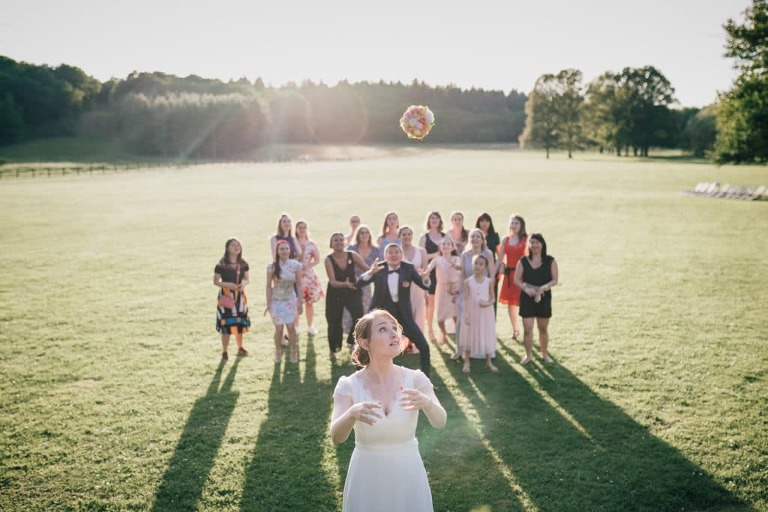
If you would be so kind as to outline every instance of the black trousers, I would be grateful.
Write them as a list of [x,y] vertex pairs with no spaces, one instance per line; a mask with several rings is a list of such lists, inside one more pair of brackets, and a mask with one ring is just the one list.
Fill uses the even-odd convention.
[[328,338],[329,348],[331,352],[337,352],[342,348],[343,330],[343,325],[342,321],[344,307],[348,310],[352,318],[352,325],[348,334],[347,344],[354,344],[354,326],[363,314],[362,297],[360,290],[340,289],[328,287],[326,293],[325,308],[325,316],[328,328]]
[[385,293],[385,298],[383,308],[393,315],[403,328],[403,335],[407,336],[419,349],[420,365],[421,371],[429,378],[431,368],[430,359],[430,348],[428,342],[420,329],[413,319],[411,314],[406,320],[400,310],[399,305],[395,303],[389,298],[389,294]]

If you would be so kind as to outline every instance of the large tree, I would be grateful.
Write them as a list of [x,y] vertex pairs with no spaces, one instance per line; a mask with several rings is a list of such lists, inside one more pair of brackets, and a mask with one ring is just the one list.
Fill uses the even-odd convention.
[[545,74],[538,78],[525,104],[526,122],[520,141],[521,147],[545,148],[546,158],[549,158],[550,150],[558,147],[559,135],[557,128],[556,99],[557,91],[555,85],[555,75]]
[[725,55],[736,59],[735,66],[740,72],[731,90],[720,95],[717,111],[717,123],[718,133],[714,154],[715,160],[719,163],[732,162],[768,162],[768,0],[753,0],[752,6],[746,9],[743,24],[730,19],[724,26],[728,36]]
[[569,159],[581,138],[581,128],[580,121],[583,98],[581,91],[582,73],[574,69],[561,70],[557,75],[547,74],[540,76],[525,104],[526,120],[525,126],[521,139],[521,145],[525,147],[540,147],[545,149],[547,159],[552,148],[563,147],[567,149]]
[[623,150],[628,155],[631,147],[634,155],[648,156],[649,148],[653,145],[664,145],[674,138],[670,136],[675,130],[675,121],[669,109],[669,105],[675,102],[673,89],[670,83],[662,73],[652,66],[647,66],[640,68],[625,68],[619,73],[607,72],[593,80],[587,88],[586,100],[583,108],[587,137],[601,147],[614,147],[618,155]]

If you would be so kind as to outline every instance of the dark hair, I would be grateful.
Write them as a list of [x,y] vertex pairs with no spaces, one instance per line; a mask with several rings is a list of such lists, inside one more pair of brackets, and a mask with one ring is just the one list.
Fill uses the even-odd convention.
[[444,225],[442,217],[438,211],[432,211],[427,214],[425,225],[426,231],[429,232],[430,228],[429,222],[429,218],[434,215],[437,216],[440,222],[437,228],[439,232],[442,232],[444,228]]
[[280,269],[279,258],[278,253],[280,245],[283,244],[287,245],[290,250],[290,244],[285,240],[278,240],[275,247],[275,256],[273,264],[273,275],[275,279],[280,279]]
[[462,212],[458,211],[454,211],[453,213],[452,211],[450,218],[453,223],[453,219],[456,215],[460,215],[462,219],[462,225],[461,240],[463,241],[467,241],[468,239],[468,231],[464,226],[463,221],[464,223],[464,215]]
[[496,232],[494,227],[493,222],[489,214],[484,212],[479,215],[476,221],[475,228],[480,228],[480,221],[484,220],[489,222],[488,235],[495,234]]
[[483,259],[486,263],[486,270],[490,264],[489,260],[488,259],[485,255],[481,254],[477,254],[473,259],[473,264],[474,262],[474,260],[481,259]]
[[399,229],[399,217],[397,213],[393,211],[389,211],[385,216],[385,218],[383,224],[381,237],[385,237],[388,233],[387,219],[392,215],[396,216],[398,227]]
[[286,213],[282,213],[278,221],[276,232],[276,236],[279,237],[287,236],[288,237],[292,237],[293,235],[292,230],[293,232],[293,228],[290,229],[287,235],[283,235],[282,231],[281,230],[281,223],[283,219],[283,218],[287,218],[291,220],[290,216]]
[[[402,335],[403,328],[392,314],[385,310],[381,309],[374,309],[360,318],[355,326],[354,331],[355,344],[351,356],[351,362],[355,365],[362,367],[366,367],[370,362],[370,355],[367,349],[363,348],[359,343],[359,339],[370,340],[371,336],[371,327],[374,319],[380,316],[388,317],[395,325],[398,330]],[[404,347],[401,335],[401,352]]]
[[[523,238],[528,237],[528,235],[526,229],[526,225],[525,221],[521,215],[517,214],[513,214],[510,218],[510,222],[511,224],[511,220],[516,219],[520,222],[521,226],[520,230],[518,233],[518,238],[522,239]],[[508,231],[509,233],[509,229],[508,227]]]
[[329,247],[333,249],[332,241],[335,236],[340,236],[343,238],[344,238],[344,234],[336,232],[337,233],[332,233],[329,239]]
[[242,263],[242,244],[235,238],[231,238],[226,241],[225,246],[225,250],[224,255],[222,259],[224,262],[229,263],[229,259],[228,252],[229,247],[232,242],[236,242],[240,245],[241,249],[240,253],[237,256],[237,263]]
[[[547,259],[547,246],[545,241],[543,237],[540,233],[532,233],[529,238],[529,244],[531,239],[534,239],[538,241],[542,244],[542,252],[541,254],[542,262],[545,262]],[[532,257],[529,253],[529,261],[531,261]]]
[[402,234],[403,230],[410,230],[412,235],[414,234],[414,230],[408,225],[402,225],[398,230],[398,239]]

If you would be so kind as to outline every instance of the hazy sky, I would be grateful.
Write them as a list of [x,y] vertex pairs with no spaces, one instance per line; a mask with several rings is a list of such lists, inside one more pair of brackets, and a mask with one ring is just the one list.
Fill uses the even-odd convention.
[[344,78],[353,81],[411,81],[416,78],[429,84],[529,92],[538,76],[568,68],[581,69],[586,83],[605,71],[618,71],[625,67],[655,66],[669,79],[682,106],[702,106],[715,101],[717,91],[729,89],[735,74],[732,60],[724,58],[725,31],[721,28],[729,16],[740,20],[751,0],[429,0],[368,2],[364,0],[220,0],[216,1],[178,0],[0,0],[0,55],[35,64],[71,64],[102,81],[112,77],[124,78],[132,71],[160,71],[181,76],[192,74],[223,80],[260,77],[273,86],[310,79],[332,85]]

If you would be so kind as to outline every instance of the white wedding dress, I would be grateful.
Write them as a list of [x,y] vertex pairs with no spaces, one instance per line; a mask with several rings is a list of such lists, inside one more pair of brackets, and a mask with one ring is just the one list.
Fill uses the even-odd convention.
[[[373,426],[358,422],[354,425],[355,447],[350,460],[343,493],[343,512],[433,512],[432,498],[425,468],[419,450],[415,433],[419,411],[406,411],[399,405],[399,395],[387,408],[390,413],[382,416]],[[352,396],[353,403],[374,401],[364,387],[358,374],[339,378],[334,396]],[[405,375],[402,384],[404,388],[431,389],[431,384],[428,378],[418,371],[405,369]]]

